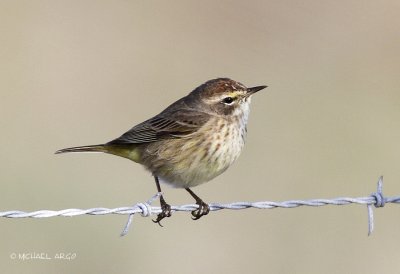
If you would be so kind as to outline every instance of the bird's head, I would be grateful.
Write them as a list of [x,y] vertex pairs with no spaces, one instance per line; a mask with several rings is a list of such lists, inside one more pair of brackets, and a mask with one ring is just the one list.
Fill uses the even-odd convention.
[[220,78],[216,79],[210,80],[195,89],[191,94],[196,96],[201,103],[217,115],[233,116],[240,115],[244,112],[248,111],[251,96],[257,92],[267,87],[268,86],[259,86],[248,88],[242,84],[233,80],[226,78]]

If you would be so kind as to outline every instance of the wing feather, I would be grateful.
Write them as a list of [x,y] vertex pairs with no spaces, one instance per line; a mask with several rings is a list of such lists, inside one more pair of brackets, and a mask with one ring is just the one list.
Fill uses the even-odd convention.
[[175,138],[181,138],[193,133],[203,126],[209,119],[210,115],[206,113],[191,109],[179,109],[181,110],[163,112],[156,116],[142,123],[137,125],[118,138],[108,143],[109,144],[136,144],[154,142],[162,139]]

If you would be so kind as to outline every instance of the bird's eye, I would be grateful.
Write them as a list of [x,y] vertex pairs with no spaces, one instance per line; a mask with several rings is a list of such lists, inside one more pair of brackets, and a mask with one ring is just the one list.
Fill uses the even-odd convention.
[[225,98],[221,101],[225,104],[230,105],[234,102],[234,98],[230,97],[227,97]]

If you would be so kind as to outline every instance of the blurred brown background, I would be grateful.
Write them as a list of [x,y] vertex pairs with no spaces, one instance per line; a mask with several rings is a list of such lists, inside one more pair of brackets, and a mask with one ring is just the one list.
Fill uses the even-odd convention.
[[[116,137],[134,125],[155,114],[208,79],[224,76],[240,81],[249,86],[266,84],[270,87],[256,95],[253,101],[247,145],[240,159],[226,173],[194,190],[208,202],[256,201],[366,196],[375,190],[378,176],[385,175],[384,193],[389,196],[400,195],[400,64],[399,1],[278,1],[0,1],[0,182],[0,211],[130,206],[146,200],[156,192],[153,179],[142,167],[125,159],[101,154],[53,155],[55,150],[69,146],[101,143]],[[163,222],[164,228],[154,225],[149,218],[135,217],[129,235],[120,239],[119,234],[127,220],[126,216],[82,216],[70,218],[26,219],[0,219],[0,264],[2,273],[341,273],[387,273],[400,268],[400,207],[389,203],[385,208],[375,210],[375,233],[367,238],[367,209],[359,205],[333,207],[264,210],[218,211],[194,223],[186,213],[177,213]],[[11,253],[46,253],[51,257],[59,253],[77,253],[75,260],[12,260]],[[171,204],[193,203],[191,197],[183,191],[165,188],[166,197]]]

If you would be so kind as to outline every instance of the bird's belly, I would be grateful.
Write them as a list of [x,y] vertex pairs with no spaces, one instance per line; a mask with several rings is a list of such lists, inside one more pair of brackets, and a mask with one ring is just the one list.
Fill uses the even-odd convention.
[[239,156],[244,145],[245,131],[235,127],[221,129],[219,131],[205,136],[197,135],[187,138],[167,140],[153,148],[150,145],[147,149],[147,157],[143,163],[152,173],[160,178],[162,182],[178,188],[190,188],[209,181],[224,172]]

